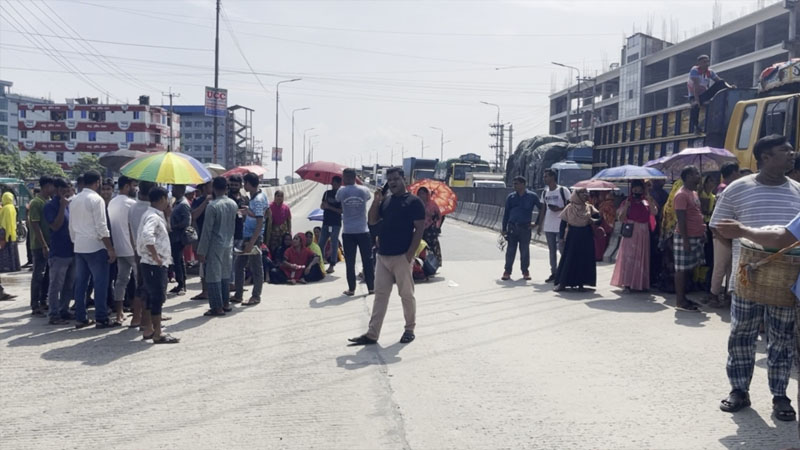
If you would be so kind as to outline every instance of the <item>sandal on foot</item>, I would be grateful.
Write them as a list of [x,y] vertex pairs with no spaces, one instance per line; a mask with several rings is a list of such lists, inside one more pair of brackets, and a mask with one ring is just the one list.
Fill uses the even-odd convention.
[[354,291],[353,291],[348,290],[343,292],[343,295],[348,296],[354,296]]
[[164,334],[162,335],[161,335],[157,338],[153,337],[153,343],[156,344],[176,344],[180,342],[180,339],[172,336],[168,334]]
[[783,421],[794,421],[796,418],[796,413],[792,406],[789,398],[784,396],[777,396],[773,398],[773,412],[776,419]]
[[208,300],[208,296],[205,294],[201,293],[193,297],[191,297],[191,300]]
[[243,303],[243,299],[234,297],[231,297],[229,300],[230,303],[234,303],[235,304],[239,303]]
[[736,389],[730,392],[729,396],[721,401],[720,408],[723,411],[733,413],[751,405],[748,393],[741,390]]
[[353,344],[350,345],[372,345],[377,343],[377,340],[370,338],[365,334],[354,338],[350,338],[347,340]]
[[251,298],[246,302],[242,302],[241,305],[244,306],[255,306],[259,304],[260,302],[260,300],[259,299]]
[[5,293],[0,296],[0,301],[10,301],[16,298],[17,296],[18,295],[7,294],[9,293]]
[[95,321],[90,319],[91,320],[84,321],[80,321],[76,322],[76,326],[75,324],[76,329],[81,329],[89,326],[95,324]]
[[698,308],[694,303],[690,302],[687,301],[687,302],[679,304],[676,305],[676,309],[681,310],[679,311],[694,312],[699,312]]
[[143,335],[142,338],[143,341],[149,340],[153,339],[154,335],[154,333],[149,334],[151,335]]
[[222,310],[227,313],[227,312],[231,312],[233,309],[230,305],[227,305],[223,306]]
[[409,331],[405,331],[402,336],[400,340],[401,345],[402,344],[406,344],[412,342],[415,338],[415,336],[413,332]]
[[203,315],[206,316],[224,316],[226,315],[224,311],[207,310]]

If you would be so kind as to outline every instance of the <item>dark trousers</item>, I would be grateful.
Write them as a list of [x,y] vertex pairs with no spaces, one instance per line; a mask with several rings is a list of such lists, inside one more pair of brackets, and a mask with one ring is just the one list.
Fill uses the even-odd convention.
[[[699,95],[700,103],[705,104],[713,98],[721,90],[729,87],[725,80],[721,79],[712,85],[703,93]],[[696,127],[698,127],[700,109],[701,105],[695,104],[693,103],[691,108],[690,119],[689,132],[694,132]],[[689,100],[693,102],[693,97]]]
[[49,283],[48,276],[48,259],[41,248],[31,250],[32,263],[31,294],[31,298],[30,303],[32,310],[40,309],[45,309],[47,302],[47,298]]
[[354,291],[356,287],[356,276],[355,272],[356,250],[358,247],[362,262],[362,268],[367,286],[370,291],[374,290],[374,266],[371,255],[372,249],[371,237],[369,233],[348,233],[342,235],[343,246],[346,266],[346,275],[349,291]]
[[505,268],[506,273],[512,273],[513,264],[516,257],[517,247],[519,247],[521,272],[527,273],[529,269],[530,259],[530,252],[531,230],[528,224],[510,224],[506,239],[508,244],[506,251]]
[[174,272],[176,281],[179,287],[186,287],[186,274],[183,251],[185,246],[178,240],[171,240],[170,244],[171,246],[171,254],[173,261]]

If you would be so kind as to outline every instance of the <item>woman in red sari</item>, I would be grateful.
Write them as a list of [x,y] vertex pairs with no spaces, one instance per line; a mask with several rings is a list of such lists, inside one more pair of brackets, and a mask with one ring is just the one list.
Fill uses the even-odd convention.
[[297,233],[292,241],[292,246],[284,252],[284,261],[281,265],[281,269],[286,276],[289,284],[303,283],[317,281],[321,280],[324,275],[320,268],[319,257],[306,246],[306,237],[304,233]]
[[643,180],[634,180],[631,185],[631,196],[624,201],[618,211],[618,219],[624,223],[633,225],[633,231],[632,236],[622,238],[616,260],[615,268],[610,285],[624,288],[627,293],[632,290],[643,291],[650,289],[650,241],[651,223],[658,210],[656,203],[648,194],[645,198],[644,184]]

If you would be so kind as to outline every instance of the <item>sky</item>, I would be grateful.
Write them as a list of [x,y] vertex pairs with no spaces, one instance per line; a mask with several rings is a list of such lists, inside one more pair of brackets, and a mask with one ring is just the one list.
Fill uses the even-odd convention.
[[[502,122],[514,124],[514,147],[520,140],[548,132],[549,94],[570,82],[570,70],[550,64],[554,61],[579,67],[582,76],[593,76],[618,61],[625,35],[650,30],[655,37],[680,40],[711,28],[716,3],[724,23],[776,0],[482,0],[222,0],[219,87],[228,89],[229,105],[238,104],[254,109],[254,135],[268,152],[275,142],[275,85],[280,80],[303,78],[280,86],[279,146],[284,148],[284,161],[278,166],[281,178],[291,173],[291,111],[310,107],[295,113],[295,168],[302,164],[303,130],[314,139],[314,159],[352,164],[400,164],[401,156],[440,157],[442,135],[431,126],[443,129],[445,159],[472,152],[493,160],[489,124],[496,122],[497,108],[480,102],[498,104]],[[169,103],[161,93],[178,92],[175,104],[203,104],[204,86],[213,86],[215,0],[1,0],[0,5],[0,79],[14,81],[14,92],[62,101],[76,97],[108,97],[112,103],[135,103],[140,95],[150,95],[152,104]],[[274,166],[268,162],[269,176],[274,176]]]

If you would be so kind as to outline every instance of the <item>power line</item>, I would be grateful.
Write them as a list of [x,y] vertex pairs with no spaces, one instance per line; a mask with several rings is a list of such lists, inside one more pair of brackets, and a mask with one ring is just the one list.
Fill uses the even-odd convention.
[[[150,44],[145,44],[128,42],[112,41],[95,39],[77,38],[69,36],[29,32],[29,34],[36,36],[58,38],[70,40],[82,40],[87,42],[91,42],[105,44],[126,46],[174,50],[202,52],[214,52],[210,49],[189,47],[169,46]],[[4,30],[8,32],[23,34],[15,30]]]
[[263,83],[253,68],[240,45],[231,25],[224,6],[222,6],[221,10],[222,16],[226,24],[227,29],[236,47],[246,64],[250,71],[256,79],[258,83],[267,94],[271,94],[270,92]]

